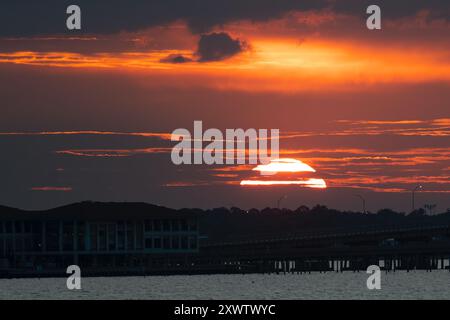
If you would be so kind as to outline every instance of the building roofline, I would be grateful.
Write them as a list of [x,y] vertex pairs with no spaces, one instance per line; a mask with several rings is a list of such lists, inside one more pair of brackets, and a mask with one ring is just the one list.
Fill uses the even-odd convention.
[[104,202],[84,201],[45,210],[25,210],[0,206],[0,220],[87,220],[96,221],[140,219],[167,218],[186,218],[197,216],[193,211],[177,210],[161,206],[140,202]]

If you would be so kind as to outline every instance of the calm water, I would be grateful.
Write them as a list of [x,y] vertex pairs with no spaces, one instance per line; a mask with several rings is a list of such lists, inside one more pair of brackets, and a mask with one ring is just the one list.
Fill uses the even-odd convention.
[[43,279],[24,279],[0,280],[0,299],[450,299],[450,271],[434,271],[430,273],[419,271],[407,273],[402,271],[388,274],[382,273],[382,290],[368,290],[366,286],[367,274],[363,272],[356,273],[351,272],[322,274],[318,273],[299,275],[295,274],[281,275],[222,275],[133,277],[101,278],[82,278],[82,290],[69,291],[66,287],[66,279],[61,278]]

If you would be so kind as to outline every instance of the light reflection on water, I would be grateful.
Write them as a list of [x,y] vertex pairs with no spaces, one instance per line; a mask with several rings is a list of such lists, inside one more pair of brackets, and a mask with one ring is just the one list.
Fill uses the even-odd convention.
[[364,272],[323,273],[274,275],[276,274],[218,275],[172,276],[91,278],[82,278],[82,290],[69,291],[66,287],[66,278],[30,279],[0,279],[0,299],[450,299],[450,271],[441,270],[432,272],[418,271],[411,272],[399,271],[381,275],[381,290],[367,290],[366,283],[368,275]]

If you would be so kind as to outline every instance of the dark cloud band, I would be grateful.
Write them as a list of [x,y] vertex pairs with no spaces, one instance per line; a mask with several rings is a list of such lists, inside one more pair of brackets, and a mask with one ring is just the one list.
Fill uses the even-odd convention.
[[[71,34],[81,33],[92,34],[109,34],[124,31],[135,31],[154,26],[163,25],[180,20],[186,21],[194,33],[201,33],[209,31],[211,27],[238,20],[265,21],[279,17],[290,11],[299,11],[328,9],[341,13],[365,16],[365,9],[374,1],[364,0],[215,0],[154,0],[150,1],[138,0],[79,0],[75,1],[59,0],[1,0],[0,5],[0,37],[9,37],[43,35],[50,34],[64,34],[68,32],[65,22],[67,5],[78,4],[82,10],[82,31],[70,31]],[[450,21],[450,1],[446,0],[380,0],[376,2],[382,8],[384,17],[391,18],[410,16],[422,10],[428,10],[431,18],[442,18]]]

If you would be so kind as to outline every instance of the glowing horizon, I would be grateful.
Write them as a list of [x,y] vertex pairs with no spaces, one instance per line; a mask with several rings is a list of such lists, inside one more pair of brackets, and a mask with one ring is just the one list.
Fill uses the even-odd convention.
[[[450,25],[446,5],[431,3],[409,3],[413,8],[400,14],[399,6],[386,5],[381,30],[368,30],[364,20],[366,13],[355,3],[350,11],[328,1],[316,4],[258,3],[257,7],[226,4],[221,12],[183,3],[183,10],[156,12],[161,6],[149,3],[148,14],[136,15],[135,7],[128,12],[121,7],[108,6],[120,20],[85,20],[87,29],[80,32],[65,31],[64,20],[55,21],[54,29],[31,21],[44,12],[29,11],[30,19],[10,19],[0,31],[0,92],[4,106],[0,134],[4,183],[3,202],[39,207],[57,201],[92,198],[157,200],[163,204],[185,207],[218,206],[228,202],[250,207],[274,193],[290,189],[302,195],[298,199],[351,208],[355,205],[354,193],[364,193],[370,206],[382,205],[403,210],[409,209],[408,192],[418,184],[424,185],[424,191],[417,195],[419,203],[437,203],[443,208],[450,207],[450,119],[448,105],[450,98]],[[212,155],[232,155],[237,163],[189,166],[172,164],[173,132],[176,128],[189,128],[193,121],[200,120],[208,127],[221,130],[243,128],[278,128],[279,144],[277,159],[261,163],[254,155],[258,148],[245,139],[231,142],[225,135],[206,141],[194,135],[180,135],[176,138],[191,144],[182,151],[199,154],[209,147]],[[257,138],[258,146],[269,146],[270,139]],[[57,192],[57,200],[45,194]]]

